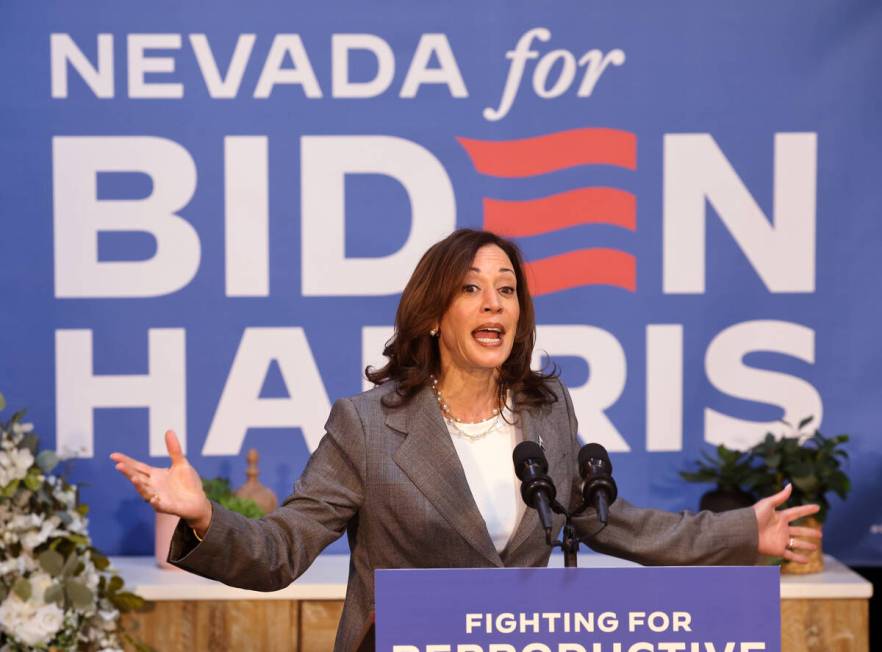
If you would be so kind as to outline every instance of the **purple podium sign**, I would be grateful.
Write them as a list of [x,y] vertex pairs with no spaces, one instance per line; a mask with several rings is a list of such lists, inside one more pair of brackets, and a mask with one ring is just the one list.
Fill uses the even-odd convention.
[[780,650],[780,588],[778,567],[655,567],[651,568],[459,569],[424,569],[380,570],[376,572],[376,643],[379,652],[747,652]]

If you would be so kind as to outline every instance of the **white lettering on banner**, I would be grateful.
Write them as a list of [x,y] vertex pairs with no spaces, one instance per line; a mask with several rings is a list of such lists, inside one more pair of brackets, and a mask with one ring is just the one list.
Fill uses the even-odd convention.
[[184,95],[183,85],[179,83],[168,83],[146,82],[144,73],[173,73],[175,66],[175,60],[171,57],[149,57],[145,54],[145,50],[152,49],[181,49],[181,38],[179,34],[129,34],[127,43],[128,53],[128,85],[130,98],[156,98],[179,99]]
[[[526,31],[505,57],[511,61],[498,106],[483,108],[485,120],[498,121],[505,117],[513,106],[524,76],[527,60],[538,59],[531,81],[533,92],[542,99],[556,99],[571,90],[581,68],[585,68],[576,92],[576,97],[590,97],[609,66],[622,66],[627,58],[619,47],[606,52],[596,49],[587,50],[579,57],[567,49],[555,49],[542,55],[531,47],[535,41],[549,42],[552,33],[546,28],[538,27]],[[366,33],[331,34],[331,98],[374,98],[388,91],[394,80],[396,65],[394,48],[380,36]],[[181,50],[181,33],[127,34],[127,63],[128,97],[134,99],[182,99],[186,91],[182,82],[146,82],[145,74],[174,73],[176,61],[173,56],[147,56],[146,51],[152,49]],[[68,98],[68,63],[98,98],[114,98],[114,66],[113,35],[99,34],[97,65],[93,65],[67,33],[51,34],[52,98]],[[399,98],[414,99],[423,85],[444,85],[454,99],[469,98],[469,91],[447,35],[443,33],[422,33],[399,90]],[[300,85],[308,99],[324,98],[322,89],[300,35],[284,33],[274,35],[253,92],[253,98],[268,99],[277,85]],[[237,97],[257,39],[254,33],[240,33],[225,74],[221,72],[206,33],[194,33],[187,36],[210,98],[228,99]],[[350,54],[354,49],[372,53],[377,63],[377,72],[371,80],[351,81],[349,73]]]
[[269,296],[269,237],[268,140],[266,136],[229,136],[225,138],[224,155],[225,183],[225,228],[226,296]]
[[[392,136],[303,136],[301,142],[302,292],[304,296],[386,295],[401,292],[411,271],[427,248],[455,229],[456,208],[453,188],[444,167],[428,150],[414,142]],[[350,174],[381,174],[389,176],[403,185],[409,197],[411,206],[411,227],[406,243],[394,254],[372,258],[346,258],[345,253],[345,177]]]
[[678,324],[650,324],[646,330],[646,442],[647,452],[682,451],[683,436],[683,326]]
[[[533,78],[533,89],[538,96],[544,99],[550,99],[558,97],[569,89],[575,77],[576,69],[576,61],[574,55],[567,50],[559,49],[546,53],[537,64]],[[549,89],[548,85],[550,73],[557,61],[561,61],[561,69],[557,79]]]
[[51,98],[63,99],[68,97],[68,80],[67,67],[68,63],[78,72],[81,78],[98,98],[114,98],[114,79],[113,34],[104,33],[97,35],[97,66],[93,66],[67,33],[52,33],[50,37],[51,87]]
[[[190,154],[178,144],[163,138],[135,136],[122,137],[108,136],[94,137],[60,136],[53,138],[53,205],[55,280],[55,297],[62,298],[154,297],[172,293],[187,285],[194,276],[200,264],[200,240],[194,228],[176,213],[188,203],[196,189],[196,168]],[[140,261],[98,261],[98,234],[103,231],[142,232],[151,234],[156,239],[156,253],[151,259]],[[135,200],[97,200],[97,176],[99,172],[139,172],[150,176],[153,188],[149,197]]]
[[[780,406],[784,410],[783,418],[790,423],[797,423],[802,417],[815,416],[815,423],[819,428],[823,415],[822,400],[816,389],[803,379],[779,372],[749,367],[744,364],[743,357],[750,352],[763,351],[778,353],[794,357],[810,364],[814,363],[815,348],[814,331],[806,326],[789,322],[756,320],[737,324],[722,331],[711,342],[706,352],[705,366],[708,379],[717,389],[737,398]],[[766,433],[780,428],[779,421],[759,422],[739,419],[705,408],[705,441],[714,444],[724,444],[731,448],[745,449],[761,441]]]
[[210,96],[216,99],[231,99],[237,96],[252,49],[256,40],[256,34],[240,34],[225,75],[221,75],[206,35],[202,34],[190,34],[189,39]]
[[[300,84],[307,98],[313,99],[322,97],[322,92],[299,34],[280,34],[275,36],[254,92],[254,98],[264,99],[269,98],[275,84]],[[293,68],[283,68],[285,54],[289,55],[294,66]]]
[[774,160],[774,222],[770,223],[710,134],[666,134],[664,138],[663,257],[663,285],[665,293],[705,293],[706,239],[705,235],[706,201],[710,203],[770,292],[815,292],[816,183],[817,171],[817,135],[813,133],[779,133],[775,135]]
[[[301,428],[310,453],[315,450],[324,433],[324,425],[331,406],[324,386],[303,329],[298,327],[282,328],[254,328],[245,329],[202,451],[203,455],[239,455],[248,428]],[[261,398],[260,393],[272,361],[277,362],[289,394],[288,398]]]
[[626,60],[626,54],[620,49],[617,48],[605,53],[598,49],[592,49],[585,53],[578,61],[579,66],[585,66],[586,70],[579,88],[577,92],[577,97],[587,97],[591,96],[599,80],[609,65],[620,66],[624,64]]
[[[452,96],[456,98],[463,98],[468,97],[468,92],[447,38],[445,34],[423,34],[420,39],[400,91],[400,98],[414,98],[423,84],[446,84]],[[428,67],[433,53],[439,62],[439,68]]]
[[[394,335],[394,326],[366,326],[362,328],[362,359],[361,370],[363,371],[366,367],[371,366],[378,369],[384,366],[388,363],[388,359],[382,355],[387,341]],[[375,386],[362,374],[362,390],[367,391]]]
[[537,337],[531,364],[533,368],[541,368],[542,356],[574,356],[582,358],[588,363],[590,371],[588,381],[582,386],[569,388],[575,411],[580,423],[580,431],[590,434],[591,441],[599,443],[612,452],[628,452],[630,447],[604,412],[621,397],[625,385],[627,370],[625,353],[619,341],[610,333],[600,328],[587,325],[538,325],[536,331]]
[[[617,614],[611,611],[597,612],[590,611],[582,612],[537,612],[532,612],[490,612],[466,613],[465,633],[470,634],[477,632],[488,634],[497,633],[553,633],[558,632],[575,633],[594,632],[598,631],[609,633],[616,631],[620,625]],[[686,612],[673,612],[679,614]]]
[[[486,107],[483,111],[483,117],[489,121],[498,121],[505,117],[512,108],[524,74],[527,60],[539,59],[539,51],[530,49],[534,39],[544,42],[551,40],[551,33],[547,28],[539,27],[528,30],[522,35],[513,49],[507,52],[505,56],[511,62],[497,109]],[[575,79],[577,65],[575,56],[567,50],[557,49],[547,53],[539,60],[533,73],[532,86],[536,95],[544,99],[557,98],[570,89]],[[585,73],[577,93],[578,97],[587,97],[591,95],[602,74],[610,65],[621,66],[625,61],[625,53],[620,49],[616,48],[605,54],[596,49],[587,51],[578,61],[578,66],[585,66]],[[561,70],[555,82],[550,81],[551,72],[558,60],[561,64]]]
[[174,429],[186,453],[186,362],[184,329],[149,329],[148,334],[148,373],[144,375],[95,375],[93,371],[93,334],[91,330],[57,330],[55,335],[56,349],[56,450],[63,455],[81,457],[94,457],[94,439],[93,412],[95,408],[149,408],[149,455],[155,457],[167,455],[164,439],[165,429]]
[[[332,93],[334,98],[366,98],[375,97],[386,91],[393,80],[395,69],[395,61],[393,51],[386,41],[377,36],[369,34],[333,34],[332,39]],[[362,50],[372,53],[377,63],[377,71],[373,79],[368,81],[354,82],[349,79],[349,53],[353,50]]]

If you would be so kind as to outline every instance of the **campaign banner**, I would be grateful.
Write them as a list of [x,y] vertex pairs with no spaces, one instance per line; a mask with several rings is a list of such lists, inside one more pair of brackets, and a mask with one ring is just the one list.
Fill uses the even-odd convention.
[[539,569],[423,569],[377,570],[376,575],[376,650],[385,652],[776,652],[781,649],[780,603],[780,579],[777,567],[762,567]]
[[882,561],[882,448],[877,430],[882,419],[882,307],[876,282],[882,272],[881,87],[882,12],[872,0],[693,2],[461,2],[235,2],[126,4],[94,1],[0,4],[0,388],[11,408],[27,407],[45,446],[58,450],[90,511],[95,544],[111,554],[152,553],[153,514],[107,459],[114,449],[159,466],[168,463],[162,433],[175,429],[191,462],[204,477],[227,476],[235,487],[245,481],[245,451],[261,452],[261,480],[283,498],[317,446],[333,400],[365,390],[364,366],[380,363],[401,291],[422,252],[457,227],[486,228],[515,240],[526,255],[537,316],[536,366],[556,362],[572,395],[581,437],[610,449],[621,495],[640,506],[694,510],[707,486],[685,484],[677,473],[718,443],[744,449],[770,432],[783,436],[806,416],[827,435],[848,433],[853,493],[845,503],[833,497],[825,549],[853,565]]

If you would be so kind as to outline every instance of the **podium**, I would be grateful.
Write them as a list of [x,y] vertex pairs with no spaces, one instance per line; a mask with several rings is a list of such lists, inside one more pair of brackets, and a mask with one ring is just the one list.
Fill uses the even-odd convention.
[[779,573],[777,567],[656,567],[652,568],[420,569],[376,571],[376,651],[385,652],[729,652],[780,651],[781,641]]

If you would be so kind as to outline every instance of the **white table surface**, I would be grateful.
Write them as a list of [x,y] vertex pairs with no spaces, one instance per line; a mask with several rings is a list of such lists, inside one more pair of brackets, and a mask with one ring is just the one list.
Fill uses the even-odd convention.
[[[110,557],[111,564],[125,580],[127,590],[133,590],[148,601],[182,600],[342,600],[345,596],[349,555],[321,555],[305,573],[287,588],[274,592],[259,592],[235,588],[179,570],[165,570],[158,567],[153,557],[138,557],[130,556]],[[872,584],[833,557],[825,556],[825,569],[822,573],[802,576],[784,575],[781,579],[781,599],[818,599],[871,598],[873,590]],[[637,564],[605,555],[591,554],[579,554],[579,566],[586,568],[633,567]],[[553,555],[550,567],[563,566],[561,555]]]

